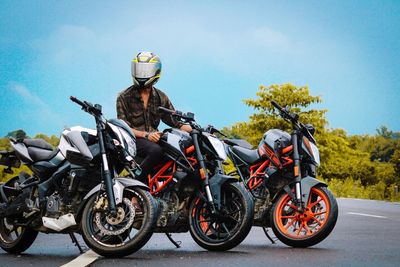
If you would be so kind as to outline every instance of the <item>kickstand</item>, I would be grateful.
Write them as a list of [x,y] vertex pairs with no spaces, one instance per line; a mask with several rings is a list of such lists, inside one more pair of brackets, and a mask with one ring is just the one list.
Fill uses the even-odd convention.
[[263,230],[268,239],[270,240],[272,244],[276,244],[275,240],[273,240],[273,238],[269,235],[268,230],[266,227],[262,227]]
[[75,233],[69,233],[70,236],[72,241],[73,242],[75,246],[77,246],[80,252],[81,255],[83,252],[84,252],[77,239],[75,235],[73,234]]
[[171,234],[169,233],[165,233],[171,243],[172,243],[177,247],[175,248],[179,248],[182,246],[179,246],[183,243],[180,241],[176,241],[173,239]]

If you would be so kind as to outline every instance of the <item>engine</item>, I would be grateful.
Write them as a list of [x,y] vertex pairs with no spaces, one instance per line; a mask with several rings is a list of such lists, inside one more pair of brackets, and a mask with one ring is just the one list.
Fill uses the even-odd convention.
[[48,197],[46,205],[46,217],[57,218],[63,213],[64,204],[62,202],[58,193],[55,193]]
[[162,198],[159,199],[160,207],[160,214],[159,218],[157,222],[157,226],[161,227],[165,227],[168,225],[173,225],[176,221],[179,215],[178,213],[179,205],[179,199],[176,193],[172,191],[165,193]]
[[267,216],[272,204],[269,200],[270,200],[270,196],[269,192],[267,188],[263,186],[260,186],[256,188],[251,192],[256,196],[254,203],[254,224],[257,225],[263,225],[265,221],[265,220],[269,218]]
[[160,214],[157,223],[156,232],[158,227],[161,232],[184,232],[188,231],[188,226],[187,222],[189,198],[185,198],[184,200],[180,200],[177,193],[175,191],[171,191],[163,194],[163,196],[158,199],[160,206]]

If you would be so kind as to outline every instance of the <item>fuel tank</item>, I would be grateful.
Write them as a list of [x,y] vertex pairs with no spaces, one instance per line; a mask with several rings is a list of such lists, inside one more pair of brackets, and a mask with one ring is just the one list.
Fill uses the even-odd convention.
[[288,133],[278,129],[271,129],[264,134],[262,139],[259,144],[258,149],[259,155],[263,157],[265,156],[268,157],[275,166],[280,167],[282,165],[279,159],[281,149],[291,145],[291,137]]

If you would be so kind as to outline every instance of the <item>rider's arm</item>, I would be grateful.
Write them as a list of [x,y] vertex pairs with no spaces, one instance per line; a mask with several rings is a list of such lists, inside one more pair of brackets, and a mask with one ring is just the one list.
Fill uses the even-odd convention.
[[146,137],[148,133],[147,132],[138,130],[133,128],[131,124],[128,119],[128,113],[127,108],[122,96],[120,95],[119,95],[116,102],[116,107],[117,115],[118,119],[124,120],[131,128],[137,138],[146,138]]
[[[191,132],[192,130],[191,126],[186,124],[181,123],[176,120],[169,114],[163,112],[159,115],[161,116],[161,120],[166,124],[171,127],[177,128],[187,132]],[[162,103],[162,106],[166,108],[171,110],[175,110],[171,102],[166,95],[164,95],[165,99],[164,103]]]

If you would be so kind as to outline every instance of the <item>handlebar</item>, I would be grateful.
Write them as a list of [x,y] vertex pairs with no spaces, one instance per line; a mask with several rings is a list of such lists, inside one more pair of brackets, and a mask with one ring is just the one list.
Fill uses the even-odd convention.
[[164,107],[159,106],[161,107],[158,107],[158,110],[169,114],[173,114],[176,112],[173,110],[168,109]]
[[70,96],[70,100],[78,104],[79,105],[83,108],[87,107],[86,106],[85,103],[84,103],[78,99],[74,96]]
[[225,137],[226,138],[228,138],[228,136],[223,133],[213,126],[212,125],[208,125],[205,129],[204,131],[209,133],[212,134],[217,133]]
[[161,106],[157,108],[159,109],[158,110],[172,115],[173,116],[178,118],[186,122],[194,122],[194,113],[189,112],[185,113],[177,110],[171,110]]
[[297,124],[299,116],[296,114],[288,112],[289,111],[278,104],[278,103],[273,100],[271,100],[270,103],[276,108],[280,111],[281,115],[284,119],[287,119],[291,121],[292,123]]
[[96,104],[94,105],[86,101],[82,101],[77,98],[73,96],[70,96],[70,100],[76,103],[81,106],[84,111],[92,115],[97,116],[101,116],[102,114],[102,106],[98,104]]
[[276,101],[272,100],[269,102],[276,108],[280,111],[282,112],[286,112],[285,111],[283,108],[283,107],[280,106]]

